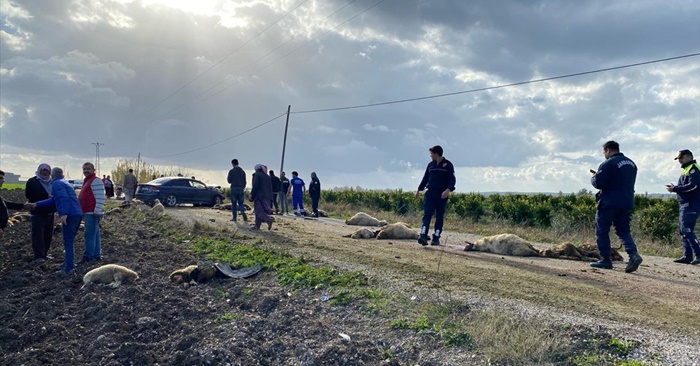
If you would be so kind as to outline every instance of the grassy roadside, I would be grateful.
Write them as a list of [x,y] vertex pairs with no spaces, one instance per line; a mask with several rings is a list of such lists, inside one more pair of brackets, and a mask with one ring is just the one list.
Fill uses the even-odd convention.
[[[593,221],[586,228],[579,228],[563,224],[553,229],[546,229],[529,226],[514,225],[504,220],[484,220],[477,222],[461,219],[452,213],[445,216],[445,229],[463,233],[469,233],[487,236],[505,233],[511,233],[533,242],[556,244],[564,242],[570,242],[578,244],[586,242],[595,242],[595,227]],[[348,218],[358,211],[362,211],[379,218],[392,222],[403,221],[417,228],[421,225],[422,212],[409,212],[403,216],[390,212],[381,212],[353,206],[346,204],[331,204],[322,202],[319,206],[331,216],[344,219]],[[678,246],[652,240],[640,232],[632,232],[633,236],[641,254],[675,258],[682,256],[682,247],[678,238]],[[613,245],[618,243],[613,230],[611,230],[611,237]]]
[[[602,333],[597,333],[564,325],[556,327],[506,311],[480,310],[472,309],[456,301],[425,298],[417,300],[408,294],[386,289],[370,280],[361,272],[341,270],[320,263],[308,255],[296,256],[281,248],[290,246],[231,233],[208,225],[196,224],[193,228],[184,230],[180,223],[165,217],[154,219],[134,209],[128,219],[146,223],[158,232],[175,242],[189,241],[189,248],[210,260],[225,260],[234,265],[243,266],[261,263],[266,271],[274,272],[280,285],[292,291],[308,290],[331,294],[324,304],[360,310],[373,323],[378,325],[378,332],[392,332],[430,337],[442,347],[460,347],[476,354],[487,364],[546,364],[595,365],[599,364],[638,365],[642,363],[633,363],[625,358],[636,346]],[[380,357],[388,361],[393,358],[391,349],[379,349]],[[628,344],[627,349],[619,351],[614,344]]]

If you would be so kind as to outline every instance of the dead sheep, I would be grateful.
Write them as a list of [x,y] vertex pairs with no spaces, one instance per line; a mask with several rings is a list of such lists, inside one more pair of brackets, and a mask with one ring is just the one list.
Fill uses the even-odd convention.
[[473,243],[468,242],[464,249],[466,251],[479,251],[489,253],[505,255],[526,257],[529,256],[540,256],[539,251],[532,246],[529,242],[513,234],[500,234],[495,236],[485,237]]
[[162,215],[164,212],[165,208],[159,200],[159,199],[156,198],[154,202],[154,204],[152,208],[151,207],[151,212],[157,215]]
[[379,220],[363,212],[359,212],[349,219],[345,221],[346,225],[365,226],[384,226],[388,224],[387,221]]
[[121,285],[122,282],[126,280],[134,280],[139,278],[136,272],[120,265],[114,264],[107,264],[93,269],[85,274],[83,278],[84,287],[90,284],[100,284],[109,285],[115,288]]
[[202,283],[207,281],[217,276],[218,270],[214,265],[206,266],[191,265],[185,268],[173,271],[169,276],[169,280],[177,284],[184,283],[188,283],[191,281]]
[[370,230],[366,228],[362,228],[357,230],[351,234],[345,235],[342,237],[348,237],[354,239],[370,239],[375,237],[376,235],[375,231]]
[[[548,258],[555,258],[571,260],[590,261],[596,261],[601,259],[597,245],[590,243],[585,243],[578,246],[568,242],[565,242],[540,251],[541,255]],[[612,248],[611,251],[611,256],[613,261],[623,261],[622,257],[616,249]]]
[[419,235],[416,231],[412,229],[405,223],[399,222],[381,227],[375,238],[380,240],[384,239],[417,239]]

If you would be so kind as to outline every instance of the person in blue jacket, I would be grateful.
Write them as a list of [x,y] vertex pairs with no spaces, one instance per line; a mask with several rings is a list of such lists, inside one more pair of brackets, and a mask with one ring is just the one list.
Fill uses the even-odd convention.
[[[298,177],[298,172],[294,171],[292,173],[293,178],[289,181],[292,189],[292,200],[293,212],[295,216],[305,216],[305,212],[303,204],[303,198],[306,191],[305,183],[302,179]],[[301,208],[300,209],[300,213],[297,212],[297,207]]]
[[454,167],[452,163],[443,157],[443,148],[437,144],[429,149],[431,161],[428,165],[415,195],[418,199],[421,193],[427,186],[427,191],[424,197],[424,214],[422,220],[422,225],[418,242],[424,246],[428,245],[428,234],[432,215],[435,214],[435,229],[430,245],[440,245],[439,239],[443,228],[443,222],[446,204],[450,193],[455,190],[456,179],[454,173]]
[[32,209],[37,208],[48,207],[54,204],[60,220],[62,224],[62,231],[64,244],[65,256],[64,268],[57,271],[60,274],[68,274],[74,272],[74,242],[83,214],[78,199],[72,186],[63,176],[63,170],[55,166],[51,171],[52,181],[51,186],[52,194],[50,198],[33,203],[28,204]]
[[[694,158],[690,150],[685,149],[679,151],[675,159],[679,161],[683,172],[679,178],[677,185],[670,184],[666,186],[667,192],[676,193],[679,206],[679,232],[682,239],[684,250],[684,256],[673,261],[676,263],[689,264],[695,265],[700,264],[700,245],[694,232],[694,228],[700,211],[700,166]],[[692,258],[694,253],[695,259]]]
[[616,141],[608,141],[603,146],[603,154],[606,159],[599,167],[597,171],[592,171],[591,184],[600,191],[596,194],[597,208],[595,222],[597,244],[602,260],[589,264],[593,268],[612,269],[611,248],[609,233],[611,225],[615,225],[615,231],[629,256],[629,262],[625,269],[626,274],[636,271],[644,259],[637,253],[637,248],[630,231],[631,214],[634,207],[634,189],[637,172],[637,166],[633,161],[620,152],[619,145]]

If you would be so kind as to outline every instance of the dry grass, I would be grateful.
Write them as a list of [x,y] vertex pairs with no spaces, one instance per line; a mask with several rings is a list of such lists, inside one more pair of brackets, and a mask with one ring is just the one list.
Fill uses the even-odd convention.
[[[476,222],[461,219],[455,215],[446,215],[444,226],[446,230],[487,236],[505,233],[511,233],[533,242],[555,244],[564,242],[581,243],[589,242],[596,243],[594,222],[584,228],[571,226],[559,227],[555,230],[550,228],[546,229],[512,224],[504,220],[487,220]],[[420,227],[422,212],[412,212],[406,215],[400,215],[389,212],[381,212],[364,208],[357,208],[347,204],[337,204],[321,203],[320,208],[326,211],[330,216],[345,219],[349,218],[357,212],[362,211],[380,219],[386,220],[391,223],[401,221],[415,227]],[[666,257],[679,257],[683,251],[678,238],[679,245],[670,245],[650,239],[637,230],[633,230],[633,235],[639,250],[643,254]],[[611,230],[611,238],[614,247],[618,243],[613,230]]]

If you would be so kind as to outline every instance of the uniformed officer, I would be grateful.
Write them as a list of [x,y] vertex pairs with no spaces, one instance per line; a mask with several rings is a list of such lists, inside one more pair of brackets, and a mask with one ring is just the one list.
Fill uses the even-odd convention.
[[[683,172],[680,177],[677,185],[670,184],[666,186],[668,192],[676,193],[679,206],[679,232],[682,238],[684,250],[684,256],[673,261],[679,263],[696,265],[700,263],[700,245],[694,231],[694,227],[700,211],[700,167],[694,158],[690,150],[685,149],[679,151],[675,159],[679,161]],[[693,261],[693,251],[695,255],[695,259]]]
[[415,195],[417,199],[421,193],[427,186],[427,191],[424,198],[424,214],[422,220],[422,226],[418,242],[422,245],[428,245],[428,233],[433,213],[435,213],[435,229],[430,245],[440,245],[439,239],[442,231],[444,214],[446,205],[450,192],[455,190],[456,179],[454,173],[454,167],[452,163],[443,157],[443,149],[439,144],[429,149],[431,160],[427,167],[422,180]]
[[603,152],[606,159],[599,167],[591,179],[591,185],[600,190],[596,197],[597,201],[596,222],[596,238],[601,260],[590,264],[591,267],[607,269],[612,269],[611,248],[609,233],[611,225],[615,225],[615,231],[629,256],[629,261],[624,272],[630,273],[636,271],[643,260],[637,251],[636,245],[631,235],[630,229],[631,213],[634,207],[634,188],[636,180],[637,170],[636,164],[619,151],[619,144],[614,141],[608,141],[603,146]]

